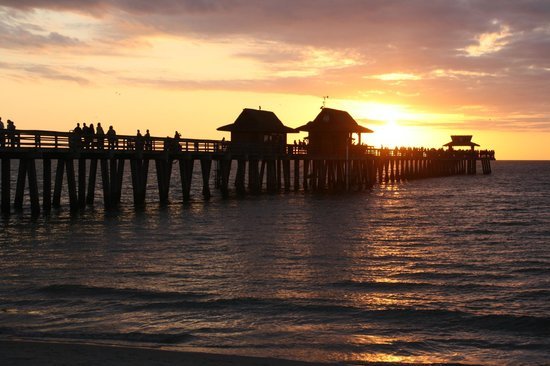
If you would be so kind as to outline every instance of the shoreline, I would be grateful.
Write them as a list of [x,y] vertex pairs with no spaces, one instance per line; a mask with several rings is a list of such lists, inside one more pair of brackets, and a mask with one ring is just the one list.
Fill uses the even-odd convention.
[[177,351],[138,347],[96,344],[19,339],[1,339],[0,344],[1,365],[5,366],[50,365],[77,365],[81,366],[96,365],[109,366],[182,365],[211,366],[236,365],[243,366],[269,366],[273,365],[292,366],[337,365],[337,363],[307,362],[266,357],[257,357],[198,352]]

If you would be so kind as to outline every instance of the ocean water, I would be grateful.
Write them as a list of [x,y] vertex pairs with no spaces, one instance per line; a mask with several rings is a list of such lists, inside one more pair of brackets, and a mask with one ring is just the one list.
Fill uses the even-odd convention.
[[[0,338],[32,338],[142,346],[319,361],[358,363],[369,361],[507,364],[550,364],[550,162],[497,162],[493,163],[493,174],[426,179],[374,187],[371,191],[338,195],[291,193],[223,200],[216,196],[208,203],[198,199],[186,204],[177,202],[179,195],[172,194],[173,202],[164,208],[153,202],[137,211],[128,203],[118,212],[104,213],[99,202],[95,208],[71,217],[66,209],[33,219],[25,211],[0,220]],[[130,201],[130,189],[126,187],[124,200]]]

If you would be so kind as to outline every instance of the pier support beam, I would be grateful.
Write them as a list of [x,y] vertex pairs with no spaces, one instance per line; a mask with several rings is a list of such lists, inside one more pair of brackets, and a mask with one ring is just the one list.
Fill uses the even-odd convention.
[[69,202],[71,211],[77,210],[79,206],[76,184],[74,165],[74,160],[70,158],[65,160],[67,179],[69,194]]
[[309,189],[308,180],[310,175],[309,170],[310,161],[308,159],[304,159],[303,162],[303,181],[302,179],[303,187],[304,191],[307,191]]
[[18,176],[17,179],[16,192],[14,202],[14,208],[17,210],[22,210],[23,206],[23,201],[25,186],[25,182],[28,175],[31,209],[32,215],[38,215],[40,212],[40,208],[38,187],[35,163],[35,159],[31,158],[21,158],[19,162]]
[[29,159],[27,167],[28,170],[29,188],[31,207],[31,211],[32,215],[38,215],[40,212],[39,194],[35,162],[35,159]]
[[235,179],[235,185],[236,191],[238,195],[242,195],[245,194],[245,185],[246,163],[246,159],[238,159],[237,164],[237,169]]
[[276,160],[272,159],[270,159],[266,161],[267,171],[266,181],[267,189],[268,193],[273,193],[277,192],[277,183],[276,164]]
[[181,159],[179,160],[180,174],[180,178],[181,180],[183,201],[190,201],[190,193],[194,164],[194,159],[190,158]]
[[211,198],[210,183],[209,185],[210,178],[210,174],[212,163],[212,159],[209,157],[204,157],[200,159],[202,177],[203,185],[202,191],[203,197],[207,200]]
[[11,194],[11,160],[8,158],[2,158],[1,161],[2,166],[1,169],[1,212],[5,215],[9,215],[11,210],[10,204]]
[[51,211],[52,203],[51,180],[51,159],[45,158],[42,163],[43,163],[43,209],[44,213],[48,213]]
[[220,166],[221,182],[220,190],[223,198],[227,198],[229,195],[229,179],[232,161],[230,157],[223,157],[219,162]]
[[148,171],[149,159],[143,159],[139,158],[130,160],[130,164],[132,180],[132,184],[134,201],[134,206],[139,207],[145,204]]
[[79,208],[83,209],[85,207],[86,203],[86,160],[83,158],[79,158],[78,163],[78,202]]
[[22,210],[23,203],[23,199],[27,170],[27,159],[21,158],[19,160],[19,164],[15,195],[14,202],[14,210]]
[[86,204],[91,205],[93,205],[95,197],[95,189],[97,173],[98,159],[91,159],[90,164],[90,169],[88,181],[88,187],[86,199]]
[[283,160],[282,162],[283,166],[284,186],[284,191],[289,192],[291,187],[291,183],[290,170],[291,172],[290,164],[290,160]]
[[294,158],[294,191],[298,191],[300,187],[300,161],[297,157],[295,160]]
[[157,176],[157,181],[159,193],[159,199],[161,204],[165,204],[168,203],[168,196],[169,192],[171,175],[172,167],[172,160],[168,158],[169,159],[155,159],[155,164]]
[[100,167],[102,179],[103,198],[104,202],[104,206],[107,210],[112,208],[111,189],[109,171],[108,163],[107,159],[100,159]]
[[261,189],[261,187],[259,181],[259,163],[258,159],[254,158],[255,159],[250,159],[248,165],[249,165],[248,172],[248,189],[251,194],[259,194]]
[[60,207],[60,201],[63,184],[63,178],[64,172],[65,162],[62,158],[57,160],[56,171],[56,175],[55,179],[53,199],[52,205],[55,209]]

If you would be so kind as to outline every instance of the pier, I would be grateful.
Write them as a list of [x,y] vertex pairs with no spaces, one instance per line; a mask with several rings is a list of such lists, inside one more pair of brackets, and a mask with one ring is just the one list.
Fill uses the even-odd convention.
[[[121,203],[122,191],[132,189],[133,205],[145,206],[147,190],[156,187],[159,202],[164,205],[170,201],[170,185],[173,175],[179,173],[182,196],[177,199],[185,202],[191,200],[191,187],[201,186],[203,199],[208,200],[212,195],[212,189],[218,190],[223,198],[233,193],[240,196],[293,191],[330,192],[357,191],[369,189],[376,184],[425,178],[477,173],[479,161],[483,174],[490,174],[494,151],[468,149],[470,150],[409,148],[381,149],[353,142],[350,131],[343,131],[346,138],[328,148],[320,137],[316,140],[311,128],[309,144],[288,144],[276,134],[270,133],[271,138],[259,141],[234,139],[230,141],[218,140],[123,136],[110,140],[103,136],[94,136],[87,140],[69,132],[25,130],[2,131],[0,143],[1,177],[1,213],[6,215],[23,209],[24,195],[28,193],[32,215],[47,213],[60,207],[62,195],[67,195],[70,211],[82,210],[96,201],[96,196],[101,196],[105,209],[116,209]],[[131,188],[123,185],[123,177],[129,168],[131,176]],[[363,131],[357,131],[359,139]]]

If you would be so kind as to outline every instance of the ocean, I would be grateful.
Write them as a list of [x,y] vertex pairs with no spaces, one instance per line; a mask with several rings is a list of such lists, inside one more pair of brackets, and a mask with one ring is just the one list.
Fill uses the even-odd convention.
[[131,187],[125,187],[122,208],[116,212],[103,212],[99,198],[94,208],[71,216],[67,208],[33,219],[27,211],[0,219],[0,337],[41,339],[142,346],[177,350],[265,356],[314,361],[332,361],[355,364],[370,361],[499,364],[550,364],[550,162],[494,161],[493,174],[425,179],[378,186],[368,191],[334,195],[297,192],[223,199],[217,195],[204,203],[196,186],[191,203],[177,202],[182,194],[173,193],[170,205],[160,206],[152,188],[146,208],[135,210],[131,203]]

